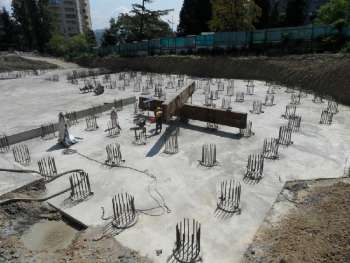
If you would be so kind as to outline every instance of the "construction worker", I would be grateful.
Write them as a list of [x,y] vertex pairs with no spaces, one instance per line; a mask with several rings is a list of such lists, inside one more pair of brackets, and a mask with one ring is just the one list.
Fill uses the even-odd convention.
[[162,130],[162,117],[163,113],[160,107],[157,107],[155,111],[156,127],[156,134],[159,134]]

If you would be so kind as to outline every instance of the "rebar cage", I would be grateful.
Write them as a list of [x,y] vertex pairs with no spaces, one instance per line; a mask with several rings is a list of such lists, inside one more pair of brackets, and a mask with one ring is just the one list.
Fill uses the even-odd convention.
[[254,91],[255,87],[254,82],[250,80],[248,80],[248,82],[246,86],[246,94],[249,95],[254,95]]
[[278,139],[274,138],[269,138],[271,139],[265,139],[264,141],[262,154],[264,158],[269,159],[278,159],[279,157],[278,150],[279,152],[279,146]]
[[331,125],[333,120],[333,113],[329,112],[327,108],[326,110],[323,110],[321,114],[320,122],[318,123],[322,124]]
[[134,139],[133,143],[137,145],[146,145],[147,143],[147,139],[146,128],[144,127],[145,128],[135,129],[134,132]]
[[40,174],[43,176],[46,181],[47,181],[57,176],[57,168],[56,166],[54,157],[48,156],[49,157],[45,157],[38,161],[38,166]]
[[120,166],[124,161],[122,158],[121,150],[120,149],[120,145],[117,143],[113,144],[110,144],[106,146],[107,159],[106,159],[105,163],[110,166]]
[[97,122],[97,117],[95,115],[91,115],[86,118],[86,131],[94,131],[98,129],[99,128]]
[[293,105],[299,105],[301,102],[301,98],[300,94],[298,94],[292,93],[291,95],[291,99],[290,104]]
[[317,104],[323,103],[323,98],[322,97],[315,94],[314,93],[314,97],[312,101]]
[[125,194],[119,194],[115,195],[112,199],[113,216],[112,225],[116,228],[121,229],[125,229],[131,227],[136,224],[137,218],[137,212],[135,208],[135,204],[134,197],[127,193],[123,193]]
[[285,111],[285,113],[281,116],[286,119],[290,119],[292,117],[296,115],[296,106],[294,105],[287,105]]
[[121,132],[120,126],[117,120],[115,121],[111,121],[111,120],[107,122],[107,127],[106,132],[108,133],[108,137],[115,137],[120,135],[120,130]]
[[240,183],[235,181],[236,180],[228,180],[226,181],[222,181],[220,184],[218,191],[218,196],[217,209],[219,209],[227,213],[236,213],[240,214],[241,210],[240,206],[241,190],[241,185]]
[[164,153],[169,154],[174,154],[178,153],[179,149],[178,140],[178,135],[176,131],[172,133],[166,141],[165,144]]
[[69,112],[65,114],[65,117],[67,121],[68,126],[70,127],[74,125],[77,125],[78,123],[77,113],[74,110],[73,112]]
[[31,159],[29,150],[27,145],[21,144],[17,145],[15,145],[12,150],[13,150],[13,154],[15,162],[19,163],[22,165],[26,166],[30,164],[31,163]]
[[301,120],[302,120],[301,116],[299,116],[295,115],[288,119],[288,126],[292,131],[293,132],[299,132],[300,130],[301,124]]
[[265,97],[265,101],[264,106],[272,106],[276,105],[274,103],[274,98],[275,98],[273,94],[267,94]]
[[244,92],[237,92],[236,95],[235,102],[239,102],[240,103],[244,102]]
[[218,163],[216,157],[216,145],[214,144],[204,144],[202,147],[202,153],[201,160],[199,161],[202,166],[209,167],[213,167],[217,165]]
[[195,262],[199,258],[201,250],[201,224],[193,219],[191,224],[189,219],[185,219],[176,225],[176,238],[175,247],[173,250],[173,255],[176,261],[182,263],[191,263]]
[[5,135],[0,135],[0,153],[5,153],[9,151],[10,149],[10,145],[8,139],[9,138]]
[[262,109],[262,102],[258,100],[254,100],[253,103],[252,108],[253,109],[249,111],[253,114],[260,114],[265,112]]
[[279,134],[278,141],[279,145],[289,146],[289,145],[293,144],[292,137],[292,129],[287,126],[281,126],[279,130]]
[[337,114],[339,111],[338,107],[338,103],[334,101],[328,101],[327,110],[329,112],[333,114]]
[[248,121],[247,125],[245,129],[240,129],[239,132],[241,137],[245,137],[247,138],[253,136],[255,134],[252,130],[252,121]]
[[247,165],[247,169],[244,178],[245,179],[252,181],[257,181],[257,182],[261,180],[263,176],[264,162],[264,158],[262,154],[252,154],[254,155],[249,155]]
[[91,188],[88,174],[82,171],[81,172],[77,172],[73,173],[69,176],[70,186],[71,189],[70,196],[71,201],[75,202],[79,202],[84,200],[93,194],[91,190]]

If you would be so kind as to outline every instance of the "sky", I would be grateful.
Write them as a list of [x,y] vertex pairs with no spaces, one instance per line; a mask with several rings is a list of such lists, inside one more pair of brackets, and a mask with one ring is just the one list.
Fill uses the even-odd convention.
[[[92,26],[94,30],[99,29],[103,29],[108,27],[110,18],[115,17],[120,13],[129,11],[131,8],[131,4],[134,3],[141,2],[141,0],[90,0],[92,21]],[[173,23],[174,29],[176,29],[179,19],[179,14],[183,1],[184,0],[154,0],[154,2],[150,5],[151,9],[175,9],[168,16],[163,18],[166,22]],[[4,6],[9,9],[11,0],[0,0],[0,6]]]

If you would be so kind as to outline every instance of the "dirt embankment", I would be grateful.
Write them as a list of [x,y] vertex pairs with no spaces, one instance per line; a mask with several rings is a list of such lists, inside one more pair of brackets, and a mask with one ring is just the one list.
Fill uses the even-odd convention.
[[[350,263],[350,183],[350,179],[331,179],[329,180],[298,182],[287,183],[286,187],[277,200],[278,200],[257,233],[242,262],[247,263],[265,262],[282,263]],[[283,207],[293,205],[285,214]]]
[[[151,261],[144,257],[140,256],[138,252],[132,250],[124,247],[119,243],[110,235],[102,236],[103,231],[103,227],[91,228],[79,231],[66,224],[60,214],[53,208],[46,203],[30,202],[19,202],[0,206],[0,263],[18,263],[25,262],[32,263],[39,262],[62,263],[68,262],[75,263],[106,263],[150,263]],[[15,193],[10,193],[0,198],[7,199],[16,197],[27,198],[39,198],[44,191],[43,187],[31,186],[31,187],[19,190]]]
[[29,70],[50,69],[56,69],[57,67],[58,66],[44,61],[27,59],[17,55],[12,54],[8,55],[9,54],[5,55],[0,55],[0,72],[21,71]]
[[268,81],[274,81],[288,86],[297,87],[334,97],[338,101],[350,106],[350,56],[340,55],[307,55],[276,57],[243,57],[239,58],[227,57],[209,57],[173,56],[151,57],[129,58],[100,58],[93,61],[77,61],[80,65],[88,67],[104,67],[116,71],[120,71],[129,70],[162,73],[169,73],[186,74],[199,77],[209,77],[247,79],[252,79]]

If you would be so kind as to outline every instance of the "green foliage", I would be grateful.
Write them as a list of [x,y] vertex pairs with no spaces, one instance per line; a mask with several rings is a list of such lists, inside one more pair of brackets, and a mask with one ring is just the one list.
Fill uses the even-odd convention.
[[341,50],[341,53],[345,53],[350,54],[350,42],[347,42],[343,47]]
[[144,4],[151,2],[148,0],[144,0],[142,5],[134,4],[131,13],[126,13],[120,14],[117,19],[112,18],[110,21],[110,28],[106,30],[103,36],[102,41],[102,47],[110,46],[114,45],[118,43],[123,43],[143,40],[148,39],[171,36],[172,32],[169,24],[161,20],[161,16],[166,15],[170,10],[159,10],[153,11],[145,8]]
[[285,26],[299,26],[303,25],[306,17],[307,7],[307,0],[288,0],[286,11],[285,24]]
[[261,15],[256,23],[254,24],[255,28],[260,29],[264,29],[269,27],[269,25],[271,9],[270,1],[268,0],[254,0],[255,4],[261,9]]
[[16,49],[15,48],[20,48],[20,42],[19,29],[17,23],[11,17],[8,12],[4,7],[0,12],[0,18],[3,28],[3,33],[0,37],[0,50],[6,50],[10,48]]
[[317,12],[317,16],[315,20],[316,25],[317,24],[325,24],[329,25],[332,24],[338,27],[339,28],[345,26],[346,24],[350,24],[350,5],[348,0],[331,0],[325,4],[321,6]]
[[92,48],[95,47],[90,44],[91,36],[87,33],[74,36],[66,40],[60,33],[55,33],[51,38],[48,44],[48,51],[52,54],[56,56],[64,56],[68,58],[73,58],[81,56],[92,53]]
[[90,29],[88,30],[86,31],[88,32],[85,32],[86,39],[90,48],[93,48],[97,46],[97,43],[95,33]]
[[52,54],[56,56],[64,56],[64,55],[66,52],[67,51],[66,42],[65,38],[60,34],[56,33],[51,38],[48,44],[48,51]]
[[42,52],[45,50],[46,45],[49,41],[51,37],[52,27],[51,15],[49,11],[48,4],[48,0],[17,0],[12,2],[13,17],[17,21],[21,36],[22,36],[22,44],[24,49],[32,50],[36,49]]
[[196,35],[202,32],[209,32],[209,22],[212,17],[212,9],[211,0],[184,0],[182,8],[180,12],[180,20],[178,28],[178,35]]
[[261,15],[261,11],[260,7],[256,5],[254,1],[246,0],[212,0],[213,12],[213,17],[210,23],[210,28],[214,31],[249,31],[255,29],[254,25],[258,20]]

